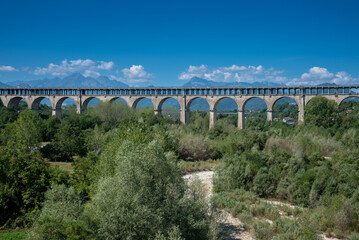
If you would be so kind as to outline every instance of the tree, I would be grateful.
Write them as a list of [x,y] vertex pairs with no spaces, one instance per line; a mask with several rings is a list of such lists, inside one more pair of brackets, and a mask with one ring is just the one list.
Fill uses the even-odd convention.
[[83,156],[86,154],[85,141],[83,134],[80,128],[76,126],[72,126],[69,121],[63,120],[60,125],[57,132],[55,135],[55,148],[63,161],[67,161],[72,160],[72,157],[76,155]]
[[114,174],[103,177],[97,182],[95,192],[85,212],[86,216],[93,220],[93,226],[97,225],[96,237],[100,239],[152,239],[160,234],[168,237],[175,228],[179,230],[181,236],[185,239],[208,239],[210,234],[210,218],[208,214],[207,203],[195,197],[198,192],[194,189],[186,191],[186,186],[182,178],[180,169],[172,161],[167,160],[163,151],[155,141],[148,144],[137,144],[126,141],[121,144],[116,155],[116,164]]
[[67,178],[55,176],[63,173],[58,170],[51,169],[41,157],[39,153],[30,150],[25,143],[25,141],[20,141],[18,142],[10,142],[5,146],[0,147],[0,226],[6,224],[10,224],[16,219],[20,219],[18,223],[26,224],[26,220],[28,216],[36,212],[39,208],[44,198],[44,194],[53,179],[58,179],[63,182],[66,182]]
[[326,98],[322,96],[316,96],[310,100],[310,103],[306,105],[305,110],[305,122],[308,124],[312,124],[317,126],[321,126],[326,128],[334,125],[337,111],[337,105],[335,101],[333,100],[329,100]]
[[88,237],[92,232],[81,218],[83,210],[83,202],[79,194],[73,186],[68,188],[64,185],[58,185],[54,184],[46,193],[46,199],[43,204],[43,207],[39,216],[36,220],[31,230],[27,236],[27,239],[45,240],[46,239],[75,239],[73,240],[89,239]]
[[38,144],[42,139],[41,134],[42,121],[40,117],[34,112],[30,110],[25,110],[20,114],[18,119],[15,122],[14,129],[15,127],[15,136],[19,142],[19,140],[24,140],[27,146],[34,146]]

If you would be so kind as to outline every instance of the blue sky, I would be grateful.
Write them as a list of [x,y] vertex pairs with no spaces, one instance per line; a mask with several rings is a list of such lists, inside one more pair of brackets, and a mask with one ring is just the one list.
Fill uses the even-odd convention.
[[262,81],[283,82],[290,85],[315,84],[326,82],[346,84],[359,82],[359,1],[355,0],[329,1],[293,1],[289,0],[277,1],[197,1],[175,0],[159,1],[153,0],[141,1],[31,1],[3,0],[0,4],[0,81],[31,80],[65,76],[78,71],[88,76],[103,75],[136,86],[153,84],[157,86],[180,86],[193,76],[197,76],[216,81],[241,81],[245,82]]

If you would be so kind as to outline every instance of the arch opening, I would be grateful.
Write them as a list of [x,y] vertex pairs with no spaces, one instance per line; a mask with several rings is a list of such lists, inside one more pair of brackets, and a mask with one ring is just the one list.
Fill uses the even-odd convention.
[[39,97],[35,99],[32,104],[31,109],[37,112],[41,118],[47,119],[51,116],[52,110],[52,104],[50,100],[48,98],[44,97]]
[[268,115],[267,117],[268,112],[268,108],[267,104],[262,98],[255,97],[248,99],[244,104],[243,108],[244,112],[245,124],[246,128],[258,129],[264,129],[264,128],[267,123]]
[[55,112],[56,111],[55,115],[59,117],[68,116],[75,114],[76,114],[77,110],[77,106],[75,100],[69,97],[62,97],[56,104]]
[[231,98],[225,97],[216,102],[214,108],[216,112],[216,115],[217,121],[224,121],[235,126],[237,126],[238,120],[238,105],[235,100]]
[[15,97],[11,99],[10,100],[8,104],[8,107],[12,107],[16,110],[20,112],[28,108],[28,105],[25,99],[21,97]]
[[126,100],[120,97],[118,97],[111,99],[110,102],[113,103],[123,104],[127,106],[128,106],[128,104]]
[[158,109],[161,113],[161,116],[165,118],[176,119],[180,119],[180,112],[181,108],[179,103],[176,99],[169,97],[171,98],[166,98],[159,103]]
[[273,121],[278,122],[283,122],[289,125],[293,125],[297,120],[298,122],[298,110],[299,110],[297,102],[293,99],[289,97],[283,97],[275,101],[272,107],[273,115]]
[[208,129],[209,125],[209,115],[210,107],[208,102],[204,99],[200,97],[192,99],[188,104],[188,105],[187,109],[189,110],[189,123],[196,123],[201,124],[199,123],[203,121],[203,123]]
[[359,97],[353,96],[343,99],[340,103],[338,109],[339,113],[344,114],[350,116],[352,116],[358,113],[359,113]]
[[143,108],[141,109],[154,108],[154,104],[152,102],[149,98],[143,97],[144,98],[140,98],[135,101],[133,105],[133,108],[138,109]]
[[101,101],[96,97],[89,97],[91,98],[87,98],[83,103],[82,106],[82,110],[85,111],[89,108],[87,107],[93,107],[99,103]]

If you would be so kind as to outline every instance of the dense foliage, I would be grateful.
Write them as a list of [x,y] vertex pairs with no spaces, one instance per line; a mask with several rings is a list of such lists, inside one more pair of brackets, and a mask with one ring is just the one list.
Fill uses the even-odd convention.
[[[267,122],[265,108],[246,112],[246,130],[237,130],[237,114],[219,113],[217,123],[209,130],[209,114],[204,111],[191,111],[191,123],[185,126],[178,121],[178,111],[172,108],[165,109],[162,119],[157,118],[151,108],[134,110],[119,102],[99,103],[82,114],[76,114],[73,105],[63,109],[63,118],[50,117],[51,109],[45,105],[40,105],[39,115],[22,107],[18,110],[0,107],[0,213],[0,224],[3,228],[26,227],[29,239],[217,239],[220,227],[216,224],[216,208],[225,208],[254,231],[256,239],[315,239],[321,231],[338,236],[351,236],[354,240],[359,228],[359,108],[359,104],[352,101],[344,102],[339,106],[323,97],[312,98],[305,110],[305,124],[288,125],[281,121]],[[197,182],[188,187],[183,180],[181,167],[187,169],[204,169],[215,164],[213,203],[208,204],[201,187]],[[290,117],[296,119],[297,107],[292,104],[284,103],[275,105],[274,114],[278,118]],[[262,199],[275,199],[295,204],[297,208],[280,209],[295,219],[283,218],[277,209]],[[72,162],[72,171],[68,173],[52,166],[57,162]],[[270,219],[271,223],[259,219]]]

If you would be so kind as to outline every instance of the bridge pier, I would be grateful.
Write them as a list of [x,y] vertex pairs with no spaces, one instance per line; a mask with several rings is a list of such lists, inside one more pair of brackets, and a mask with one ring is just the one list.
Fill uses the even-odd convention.
[[216,109],[212,109],[211,111],[210,109],[210,113],[209,122],[210,120],[209,124],[209,128],[213,128],[217,120],[216,111],[217,113]]
[[269,121],[273,121],[273,111],[272,110],[268,110],[267,113],[267,120]]
[[244,111],[242,110],[238,110],[238,126],[236,126],[240,129],[244,129],[245,127],[245,118]]
[[52,116],[58,117],[60,120],[62,117],[62,109],[52,109]]
[[159,118],[163,117],[162,116],[162,110],[156,109],[154,109],[154,114]]
[[180,121],[184,124],[189,124],[190,120],[190,111],[186,109],[181,108],[180,113]]

